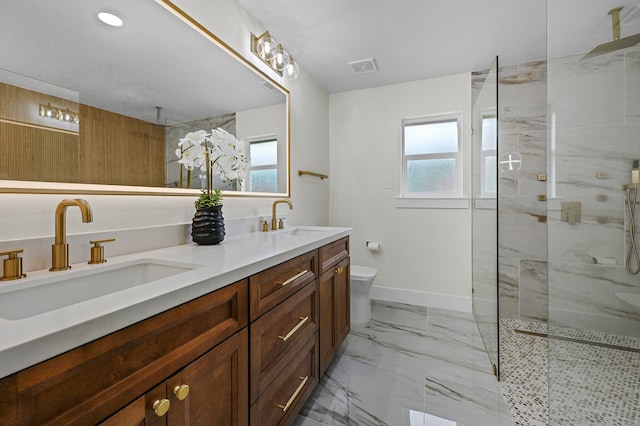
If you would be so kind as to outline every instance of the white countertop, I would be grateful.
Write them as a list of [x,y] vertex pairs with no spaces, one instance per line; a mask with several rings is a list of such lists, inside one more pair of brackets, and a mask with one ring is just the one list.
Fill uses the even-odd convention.
[[56,278],[110,265],[115,265],[142,258],[203,265],[195,269],[170,277],[154,281],[23,319],[11,320],[0,317],[0,378],[4,377],[54,356],[230,284],[350,234],[352,228],[324,227],[296,227],[301,231],[323,231],[291,234],[292,229],[272,232],[256,232],[227,238],[218,246],[199,246],[194,243],[110,258],[107,263],[101,265],[75,264],[70,270],[61,272],[33,271],[24,279],[0,283],[0,298],[14,290],[39,285],[50,277]]

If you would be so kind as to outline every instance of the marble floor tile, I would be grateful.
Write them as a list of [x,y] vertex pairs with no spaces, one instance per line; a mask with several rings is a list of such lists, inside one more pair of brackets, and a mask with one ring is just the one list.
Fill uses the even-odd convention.
[[337,425],[446,426],[504,426],[512,424],[497,381],[493,374],[476,325],[471,314],[392,303],[374,301],[372,305],[372,319],[368,324],[354,325],[341,350],[294,423],[298,426]]

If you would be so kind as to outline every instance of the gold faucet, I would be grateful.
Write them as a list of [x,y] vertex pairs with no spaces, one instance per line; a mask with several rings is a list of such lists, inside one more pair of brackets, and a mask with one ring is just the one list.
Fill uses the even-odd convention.
[[282,203],[286,203],[289,205],[290,209],[293,209],[293,206],[290,200],[284,199],[280,199],[282,200],[275,200],[273,203],[272,208],[272,212],[271,229],[276,231],[277,227],[276,212],[276,208],[277,204]]
[[82,199],[65,199],[60,202],[57,207],[55,213],[55,242],[52,246],[52,266],[49,271],[60,271],[70,269],[68,255],[68,245],[66,242],[66,223],[65,218],[66,208],[72,206],[76,206],[80,208],[82,216],[82,221],[85,223],[92,222],[92,212],[88,202]]

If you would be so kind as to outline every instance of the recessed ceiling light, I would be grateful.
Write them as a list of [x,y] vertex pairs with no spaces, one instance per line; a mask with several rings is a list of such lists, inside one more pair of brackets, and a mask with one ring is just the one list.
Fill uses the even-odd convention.
[[101,12],[96,16],[104,23],[111,26],[118,27],[123,25],[123,20],[119,17],[114,14],[107,12]]

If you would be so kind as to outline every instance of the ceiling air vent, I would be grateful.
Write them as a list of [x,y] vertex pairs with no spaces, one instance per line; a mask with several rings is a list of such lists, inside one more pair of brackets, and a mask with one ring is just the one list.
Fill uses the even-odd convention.
[[370,59],[366,59],[350,62],[348,64],[351,68],[354,74],[362,74],[366,73],[377,72],[378,70],[377,66],[373,58],[368,58]]
[[263,80],[264,81],[260,81],[259,84],[260,85],[270,91],[275,91],[277,90],[273,85],[268,82]]

